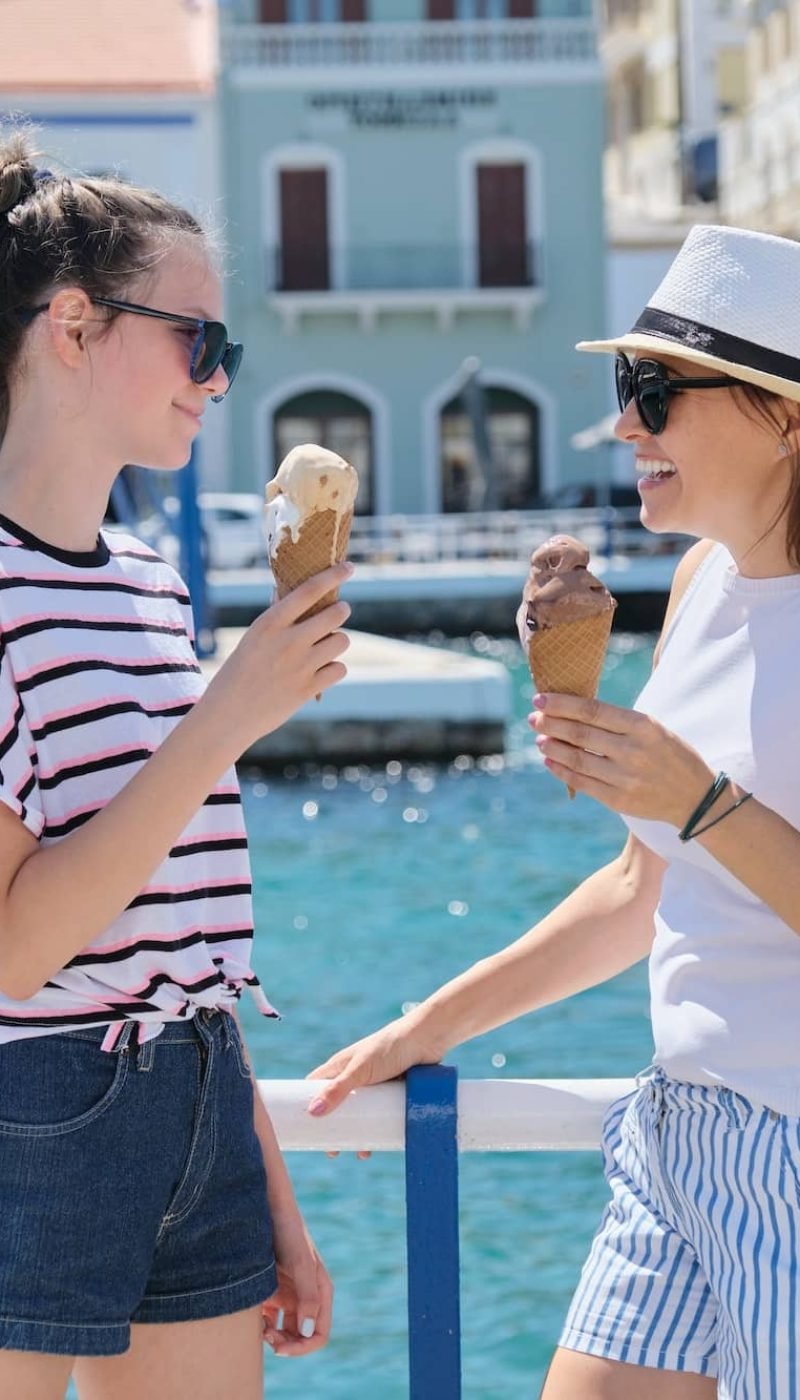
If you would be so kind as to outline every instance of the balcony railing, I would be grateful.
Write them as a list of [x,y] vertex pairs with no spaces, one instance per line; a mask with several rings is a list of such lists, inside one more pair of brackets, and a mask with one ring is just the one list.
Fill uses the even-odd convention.
[[458,1200],[458,1155],[464,1151],[590,1150],[598,1147],[603,1116],[611,1102],[634,1089],[632,1080],[467,1080],[458,1085],[455,1070],[446,1066],[417,1067],[409,1071],[404,1084],[396,1081],[352,1093],[336,1113],[323,1119],[312,1118],[305,1110],[321,1086],[315,1081],[260,1081],[259,1086],[283,1150],[330,1151],[405,1151],[408,1279],[409,1400],[458,1400],[461,1395]]
[[540,283],[541,254],[532,240],[521,243],[496,243],[480,248],[464,248],[453,244],[426,246],[409,245],[349,246],[336,251],[322,247],[275,247],[267,250],[267,290],[278,292],[323,291],[409,291],[475,288],[517,288],[534,287]]
[[592,19],[492,20],[396,23],[289,25],[227,25],[222,37],[223,61],[228,68],[279,70],[297,68],[385,67],[411,66],[415,67],[477,64],[528,65],[532,63],[588,63],[597,59],[596,28]]

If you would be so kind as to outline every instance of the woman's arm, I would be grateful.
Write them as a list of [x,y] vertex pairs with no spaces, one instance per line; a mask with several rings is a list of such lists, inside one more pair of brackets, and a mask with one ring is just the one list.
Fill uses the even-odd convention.
[[347,638],[335,631],[349,616],[349,606],[341,601],[306,621],[298,621],[305,610],[348,575],[340,565],[307,582],[256,619],[198,701],[130,781],[93,819],[57,843],[42,848],[8,807],[0,809],[0,990],[16,1000],[28,999],[119,916],[147,882],[225,772],[254,740],[280,726],[300,705],[341,678],[346,668],[336,660],[347,647]]
[[313,1071],[309,1078],[332,1080],[309,1108],[318,1115],[335,1108],[352,1089],[399,1076],[412,1064],[438,1062],[452,1047],[522,1015],[563,999],[611,978],[648,955],[653,940],[653,918],[660,892],[664,863],[631,835],[619,857],[587,879],[552,912],[515,942],[476,964],[432,994],[407,1015],[340,1052]]

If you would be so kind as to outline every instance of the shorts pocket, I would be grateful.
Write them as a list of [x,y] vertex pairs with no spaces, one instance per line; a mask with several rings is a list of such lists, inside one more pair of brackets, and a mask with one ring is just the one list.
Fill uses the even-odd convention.
[[793,1116],[782,1116],[779,1120],[782,1162],[786,1176],[790,1179],[797,1204],[800,1205],[800,1118]]
[[0,1134],[30,1137],[49,1137],[71,1132],[89,1125],[110,1107],[122,1091],[128,1074],[129,1058],[127,1050],[109,1053],[102,1050],[99,1041],[64,1033],[18,1040],[0,1046]]

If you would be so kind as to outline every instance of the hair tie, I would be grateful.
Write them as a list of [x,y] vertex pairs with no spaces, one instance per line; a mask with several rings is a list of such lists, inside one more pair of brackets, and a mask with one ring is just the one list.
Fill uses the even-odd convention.
[[33,179],[37,185],[56,178],[51,170],[44,169],[39,169],[34,172]]

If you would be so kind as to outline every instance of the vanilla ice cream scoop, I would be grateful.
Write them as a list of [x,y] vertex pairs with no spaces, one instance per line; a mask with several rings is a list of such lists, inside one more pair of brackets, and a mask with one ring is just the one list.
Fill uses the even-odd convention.
[[[269,560],[279,597],[283,597],[311,577],[346,558],[358,485],[357,473],[349,463],[332,451],[315,444],[301,444],[287,454],[267,488],[266,526]],[[337,591],[332,589],[311,611],[318,611],[337,599]]]
[[315,512],[332,511],[341,516],[353,510],[358,487],[358,476],[352,465],[332,451],[315,444],[302,444],[292,449],[281,463],[275,476],[266,487],[268,548],[272,554],[280,536],[287,531],[296,544],[305,520]]

